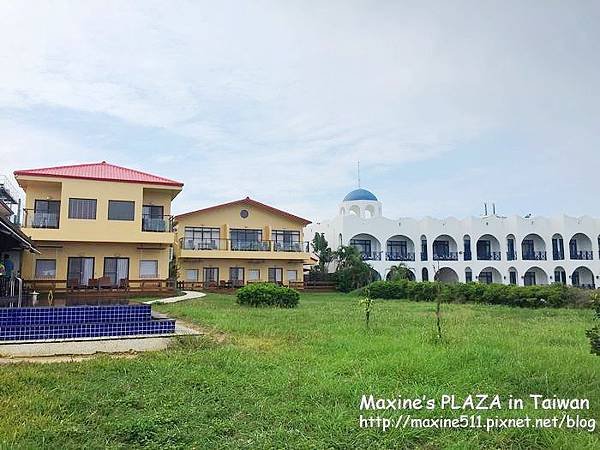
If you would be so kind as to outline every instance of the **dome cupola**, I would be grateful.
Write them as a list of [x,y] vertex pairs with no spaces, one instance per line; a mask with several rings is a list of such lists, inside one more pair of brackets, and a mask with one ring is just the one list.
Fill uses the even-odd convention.
[[345,196],[343,200],[344,202],[351,201],[378,201],[377,197],[371,192],[365,189],[359,188],[350,192]]
[[339,214],[342,216],[351,216],[353,215],[365,219],[377,217],[381,217],[382,213],[382,207],[376,196],[368,190],[359,187],[356,189],[348,193],[344,198],[339,210]]

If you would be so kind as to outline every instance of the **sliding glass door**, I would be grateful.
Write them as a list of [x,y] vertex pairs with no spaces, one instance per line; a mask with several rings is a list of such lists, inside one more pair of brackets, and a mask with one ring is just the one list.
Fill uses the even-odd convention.
[[115,286],[119,285],[120,280],[129,278],[129,258],[106,257],[104,260],[104,276],[110,278],[111,284]]
[[94,275],[94,257],[68,257],[67,283],[68,287],[72,287],[79,285],[87,286],[89,281]]

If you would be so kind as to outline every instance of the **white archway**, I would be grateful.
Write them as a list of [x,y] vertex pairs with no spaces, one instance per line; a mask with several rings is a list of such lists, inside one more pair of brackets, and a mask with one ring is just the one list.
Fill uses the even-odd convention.
[[593,272],[589,268],[584,266],[581,266],[575,269],[571,277],[571,282],[573,286],[585,288],[594,289],[595,287],[595,282]]
[[525,260],[547,260],[546,251],[546,244],[543,238],[539,235],[535,233],[531,233],[524,237],[521,243],[522,259]]
[[415,249],[414,242],[408,237],[404,235],[395,235],[386,240],[386,259],[392,261],[415,261]]
[[459,280],[458,273],[457,275],[456,271],[451,268],[447,267],[443,267],[438,270],[437,275],[437,281],[444,283],[457,283]]
[[496,237],[490,234],[484,234],[478,238],[476,246],[477,258],[479,260],[492,260],[497,261],[501,260],[500,243]]
[[539,267],[533,266],[527,270],[523,276],[523,283],[525,286],[536,285],[544,285],[548,284],[548,277],[545,271]]
[[366,233],[361,233],[352,237],[349,242],[349,245],[357,249],[364,261],[365,260],[381,260],[381,245],[378,239],[371,235]]
[[435,238],[433,242],[433,259],[441,261],[458,260],[458,251],[457,244],[454,238],[448,235],[444,234]]
[[479,273],[478,278],[478,282],[485,284],[501,284],[503,280],[501,273],[495,268],[491,267],[486,267]]

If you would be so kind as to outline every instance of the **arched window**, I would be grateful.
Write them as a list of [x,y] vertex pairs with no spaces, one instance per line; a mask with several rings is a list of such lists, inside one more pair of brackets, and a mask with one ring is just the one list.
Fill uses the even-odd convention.
[[423,268],[422,271],[422,281],[429,281],[428,273],[428,269],[427,268]]

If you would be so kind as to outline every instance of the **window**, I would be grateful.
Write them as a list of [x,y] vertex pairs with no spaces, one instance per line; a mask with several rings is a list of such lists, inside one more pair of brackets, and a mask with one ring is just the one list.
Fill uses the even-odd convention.
[[33,221],[31,224],[33,228],[59,228],[60,210],[60,201],[40,200],[35,200],[34,209]]
[[121,280],[129,278],[129,258],[107,257],[104,260],[104,276],[110,278],[112,284],[115,286],[119,285]]
[[517,273],[514,271],[510,271],[509,274],[509,281],[511,285],[516,285],[517,283]]
[[564,242],[562,238],[553,238],[552,240],[553,254],[553,259],[556,260],[560,260],[564,259]]
[[300,232],[298,231],[277,230],[273,230],[271,239],[275,242],[275,251],[301,251],[300,238]]
[[350,239],[350,245],[357,249],[357,250],[363,258],[370,258],[372,253],[371,248],[371,240],[357,239]]
[[258,269],[249,269],[248,272],[248,281],[259,281],[260,279],[260,270]]
[[187,281],[196,282],[198,281],[199,270],[197,269],[187,269],[186,272],[186,279]]
[[158,260],[140,260],[140,264],[139,271],[140,278],[158,278]]
[[96,211],[97,203],[96,199],[89,199],[69,198],[69,208],[68,217],[71,219],[96,219]]
[[403,260],[407,258],[407,241],[391,241],[391,240],[387,242],[387,255],[390,260]]
[[534,241],[532,240],[526,239],[528,240],[523,240],[522,245],[522,255],[523,259],[534,259]]
[[163,206],[143,205],[142,210],[142,231],[148,231],[163,232],[167,231],[167,222],[163,214],[164,210]]
[[485,272],[481,272],[478,279],[480,283],[487,284],[491,284],[493,281],[493,275],[491,271],[483,271]]
[[46,278],[56,278],[56,260],[52,259],[37,259],[35,267],[35,276],[37,279]]
[[212,227],[185,227],[184,234],[184,244],[183,242],[184,249],[209,250],[220,249],[220,229]]
[[240,217],[244,219],[246,219],[249,215],[249,214],[248,210],[244,209],[243,208],[240,212]]
[[231,250],[252,250],[256,251],[260,250],[265,251],[269,250],[269,242],[262,242],[262,230],[258,229],[232,229],[230,232],[231,246]]
[[268,281],[270,282],[281,283],[283,280],[283,269],[281,268],[269,268],[268,271]]
[[219,282],[219,269],[217,268],[205,267],[203,271],[204,278],[203,279],[204,282],[217,283]]
[[491,259],[491,242],[488,240],[479,240],[476,245],[477,249],[477,258],[480,260],[487,260]]
[[470,270],[466,270],[465,273],[465,282],[468,283],[472,282],[472,271]]
[[134,221],[134,216],[135,202],[131,201],[127,201],[109,200],[108,207],[108,220],[115,220]]
[[427,241],[426,239],[422,239],[421,244],[421,261],[427,261],[428,257],[427,252]]
[[449,257],[450,253],[449,241],[445,240],[443,240],[438,241],[434,241],[433,246],[433,250],[434,256],[445,257]]
[[536,285],[536,276],[535,272],[529,271],[530,272],[526,272],[523,279],[524,279],[524,285],[527,286],[531,286]]
[[423,268],[422,271],[422,281],[426,282],[429,281],[428,273],[428,269],[427,268]]
[[79,285],[88,285],[89,280],[94,277],[94,257],[68,257],[67,278],[67,283],[68,287],[73,287]]
[[230,267],[229,272],[229,277],[230,281],[239,281],[243,283],[244,281],[244,268],[242,267]]
[[293,282],[297,281],[297,270],[287,270],[287,280],[291,282]]

